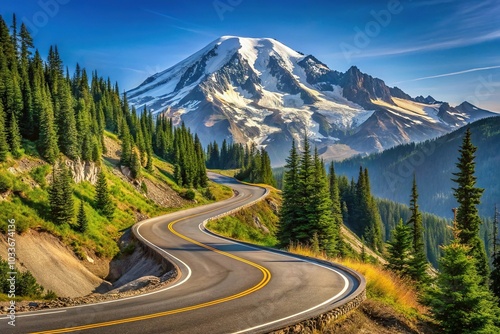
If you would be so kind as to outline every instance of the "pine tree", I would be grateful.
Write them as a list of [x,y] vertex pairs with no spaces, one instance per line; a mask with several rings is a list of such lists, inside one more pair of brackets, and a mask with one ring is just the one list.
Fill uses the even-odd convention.
[[345,251],[344,248],[344,244],[341,235],[341,228],[343,220],[342,208],[341,204],[337,177],[335,173],[334,163],[332,161],[329,168],[329,185],[330,197],[332,204],[332,214],[334,222],[334,232],[338,239],[335,241],[339,255],[344,255]]
[[38,95],[38,91],[35,99],[36,103],[35,104],[37,108],[39,113],[40,123],[40,130],[38,144],[38,149],[41,155],[45,160],[51,164],[55,162],[59,153],[59,149],[58,149],[56,132],[54,128],[54,121],[53,114],[50,102],[43,101],[43,97]]
[[388,252],[388,261],[387,268],[403,276],[408,274],[410,269],[409,264],[411,254],[412,244],[412,240],[411,231],[410,227],[404,224],[401,218],[400,221],[392,232],[392,236],[387,248]]
[[82,201],[81,200],[79,210],[77,215],[76,230],[81,233],[85,233],[88,229],[88,220],[85,211],[84,206],[84,202]]
[[498,239],[499,227],[500,222],[498,218],[499,214],[495,205],[495,215],[493,225],[493,242],[492,271],[490,277],[490,283],[491,289],[493,293],[496,297],[500,299],[500,247]]
[[483,283],[486,284],[489,276],[489,267],[487,262],[487,258],[483,242],[479,235],[479,230],[482,223],[477,210],[484,189],[476,187],[475,166],[475,153],[477,149],[471,142],[471,133],[469,127],[465,134],[462,145],[459,150],[460,156],[456,165],[459,171],[452,174],[457,177],[451,180],[457,183],[457,188],[453,188],[454,195],[459,205],[456,218],[459,242],[465,245],[469,246],[469,254],[476,259],[477,271],[481,278]]
[[49,199],[51,219],[55,224],[60,225],[70,222],[74,216],[74,207],[71,172],[61,160],[56,167],[54,165],[53,174],[53,179],[52,184],[49,190]]
[[132,155],[132,147],[130,133],[127,125],[126,122],[122,122],[121,131],[120,130],[122,144],[121,142],[121,151],[120,164],[123,166],[130,166],[131,159]]
[[440,271],[436,285],[430,288],[424,299],[426,303],[431,309],[431,314],[439,324],[443,333],[498,333],[500,329],[494,325],[498,320],[498,308],[491,293],[481,282],[481,277],[477,275],[475,259],[467,254],[471,252],[469,246],[461,244],[456,239],[453,243],[443,248],[443,256],[440,260]]
[[78,138],[74,111],[73,106],[73,101],[69,84],[67,83],[65,79],[60,79],[57,95],[56,112],[55,110],[56,120],[58,123],[58,139],[60,151],[68,157],[73,160],[79,157],[80,149],[78,142]]
[[313,186],[314,180],[313,161],[311,157],[311,150],[308,137],[305,134],[304,141],[304,147],[299,161],[298,184],[298,198],[297,219],[296,226],[294,227],[295,241],[306,244],[309,243],[311,235],[309,216],[313,210],[312,197],[313,199],[314,190]]
[[113,203],[109,193],[106,176],[103,169],[101,169],[97,177],[97,180],[95,188],[96,193],[95,197],[95,201],[96,209],[103,215],[110,220],[112,219],[114,215],[115,207],[114,203]]
[[409,272],[412,279],[421,283],[428,281],[429,277],[427,273],[428,264],[425,250],[423,225],[422,220],[422,215],[419,210],[418,199],[418,192],[415,174],[413,180],[412,191],[410,199],[410,207],[411,215],[408,224],[411,229],[412,245],[412,255],[409,263],[410,267]]
[[20,130],[18,125],[17,116],[13,113],[10,118],[11,119],[9,129],[9,138],[10,150],[12,154],[15,158],[19,158],[21,155],[21,137]]
[[312,228],[309,234],[310,240],[313,240],[314,235],[317,235],[319,243],[319,249],[326,252],[330,257],[337,253],[336,241],[339,237],[336,233],[337,231],[331,208],[332,206],[326,173],[323,160],[320,159],[317,148],[315,148],[313,160],[313,184],[312,182],[313,193],[308,214],[309,222]]
[[6,161],[9,148],[7,142],[6,132],[5,129],[6,129],[5,122],[6,118],[4,114],[3,107],[1,101],[0,102],[0,162]]
[[300,203],[298,188],[299,181],[298,177],[299,167],[299,156],[295,145],[295,141],[292,141],[292,146],[288,157],[286,161],[284,176],[284,184],[282,194],[282,200],[283,198],[281,209],[279,214],[280,218],[280,221],[278,233],[278,238],[282,246],[288,246],[291,242],[295,240],[295,236],[294,232],[298,219],[298,210]]
[[141,168],[142,168],[139,155],[137,151],[137,150],[134,149],[132,153],[130,164],[130,167],[131,175],[133,179],[137,179],[140,178],[141,174]]

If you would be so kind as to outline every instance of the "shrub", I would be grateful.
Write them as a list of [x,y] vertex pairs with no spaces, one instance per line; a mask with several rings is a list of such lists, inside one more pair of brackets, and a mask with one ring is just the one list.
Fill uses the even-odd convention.
[[184,198],[188,200],[194,200],[196,195],[195,191],[193,189],[189,189],[183,193],[182,196]]
[[0,193],[4,193],[12,189],[13,188],[13,184],[12,180],[3,173],[1,174],[0,175]]
[[50,171],[50,169],[49,165],[42,165],[31,170],[30,173],[31,177],[43,188],[47,185],[46,177]]
[[207,187],[203,194],[205,198],[207,198],[209,200],[215,200],[215,196],[214,195],[209,187]]

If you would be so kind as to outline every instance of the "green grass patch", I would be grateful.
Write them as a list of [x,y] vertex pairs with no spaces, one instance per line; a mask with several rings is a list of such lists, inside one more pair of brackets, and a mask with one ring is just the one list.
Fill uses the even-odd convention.
[[223,175],[231,177],[234,177],[236,174],[240,172],[240,169],[231,169],[227,170],[217,169],[210,169],[209,171]]
[[215,232],[225,236],[240,240],[254,243],[265,246],[272,247],[276,246],[278,243],[276,236],[277,227],[279,219],[270,203],[277,205],[281,202],[276,190],[272,190],[269,196],[265,199],[248,208],[241,210],[230,216],[223,217],[214,221],[210,221],[206,227]]
[[29,173],[29,175],[43,188],[47,187],[47,183],[46,179],[48,174],[50,173],[51,169],[49,165],[43,165],[32,169]]
[[105,130],[104,132],[104,136],[108,137],[108,138],[112,139],[117,142],[119,142],[119,139],[117,135],[113,133],[108,131],[109,130]]

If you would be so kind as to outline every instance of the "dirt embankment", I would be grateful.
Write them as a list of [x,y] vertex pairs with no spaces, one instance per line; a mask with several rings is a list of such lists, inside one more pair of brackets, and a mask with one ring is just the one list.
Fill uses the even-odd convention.
[[[134,295],[158,289],[175,280],[177,275],[175,271],[165,272],[160,264],[153,258],[148,256],[130,237],[130,232],[125,233],[120,242],[121,246],[128,250],[115,258],[111,262],[89,256],[85,261],[80,261],[69,248],[58,239],[49,233],[30,230],[16,237],[16,265],[20,271],[30,270],[45,290],[53,290],[60,298],[50,301],[23,301],[16,304],[19,311],[25,311],[78,305],[116,299]],[[0,235],[0,255],[6,259],[7,244],[5,235]],[[0,313],[4,313],[8,302],[1,302],[0,307]],[[99,277],[98,273],[105,273],[106,277]]]
[[[42,285],[46,290],[51,290],[60,296],[74,297],[88,294],[94,291],[105,282],[104,280],[93,273],[87,268],[81,262],[68,247],[61,243],[59,239],[48,233],[29,230],[21,235],[16,235],[16,264],[20,271],[29,270],[36,278],[38,283]],[[0,241],[0,254],[4,259],[6,258],[7,244],[6,236],[1,234]],[[88,261],[93,261],[96,267],[103,265],[89,257]],[[88,264],[92,266],[91,262]]]

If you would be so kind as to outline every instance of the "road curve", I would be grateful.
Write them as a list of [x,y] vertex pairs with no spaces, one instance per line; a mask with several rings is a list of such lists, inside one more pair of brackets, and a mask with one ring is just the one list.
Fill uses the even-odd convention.
[[265,189],[239,183],[233,179],[215,174],[209,174],[210,178],[217,182],[228,185],[237,191],[237,195],[228,200],[150,219],[137,224],[133,228],[137,237],[175,264],[181,272],[180,278],[173,284],[154,292],[109,302],[50,310],[16,314],[16,328],[9,326],[4,316],[0,318],[0,333],[64,333],[68,332],[101,333],[264,333],[313,317],[348,301],[361,289],[359,277],[347,270],[275,251],[239,243],[216,236],[206,231],[202,224],[206,219],[251,203],[265,195]]

